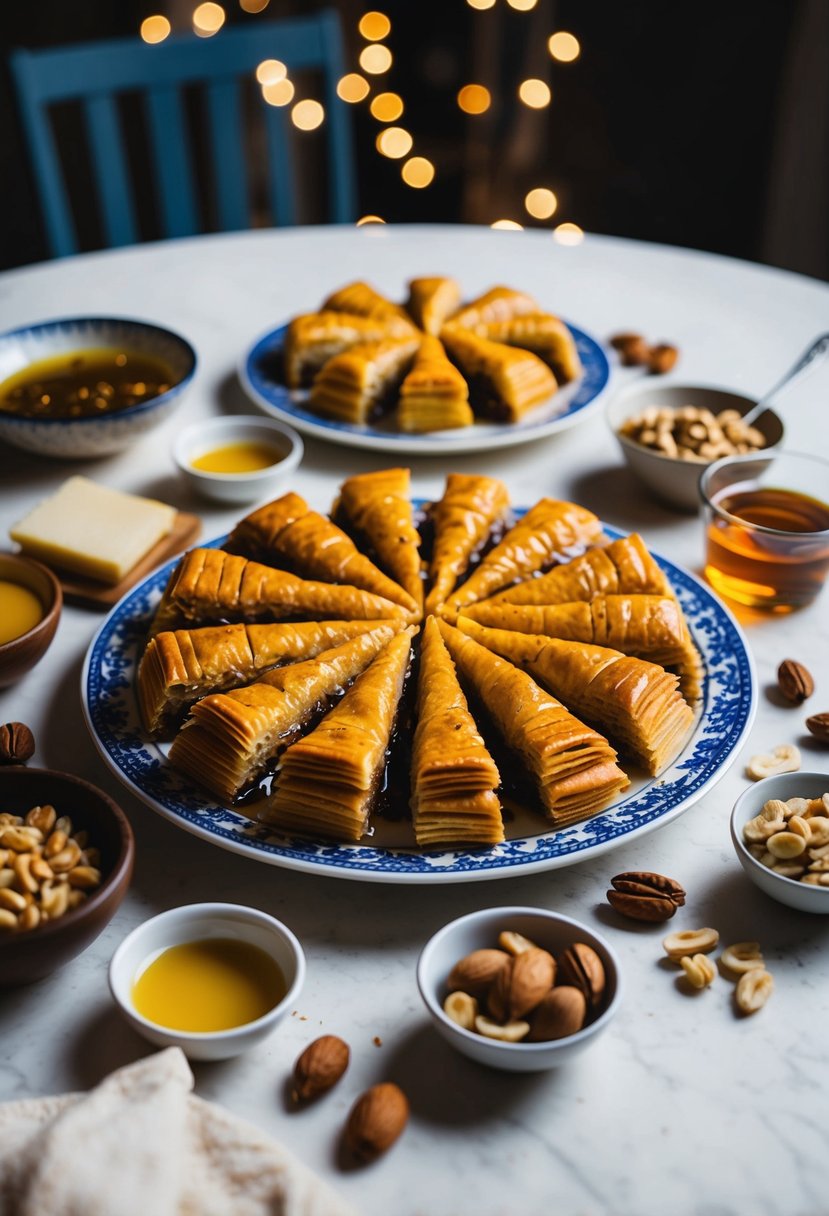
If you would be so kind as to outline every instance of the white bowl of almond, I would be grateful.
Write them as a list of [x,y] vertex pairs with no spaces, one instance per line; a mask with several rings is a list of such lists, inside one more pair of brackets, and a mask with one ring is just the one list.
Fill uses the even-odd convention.
[[452,921],[435,934],[422,950],[417,969],[419,991],[438,1032],[457,1050],[480,1063],[508,1071],[534,1071],[553,1068],[583,1051],[605,1030],[618,1008],[621,992],[618,959],[606,941],[584,925],[563,915],[536,908],[511,906],[481,910]]
[[749,877],[759,888],[776,900],[800,911],[829,914],[829,773],[799,771],[770,776],[747,789],[736,802],[731,817],[731,834],[738,860]]

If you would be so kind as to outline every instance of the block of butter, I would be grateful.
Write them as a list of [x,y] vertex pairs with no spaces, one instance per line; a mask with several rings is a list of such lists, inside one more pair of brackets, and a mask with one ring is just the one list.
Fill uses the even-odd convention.
[[81,476],[73,476],[62,485],[55,495],[36,506],[9,534],[21,547],[24,553],[49,565],[111,585],[118,583],[152,547],[171,531],[177,514],[175,508],[157,501],[125,493],[100,485]]

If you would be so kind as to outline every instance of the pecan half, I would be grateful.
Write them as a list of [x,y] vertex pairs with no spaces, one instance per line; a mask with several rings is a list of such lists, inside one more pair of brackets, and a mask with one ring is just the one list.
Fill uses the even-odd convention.
[[10,722],[0,726],[0,764],[24,764],[34,754],[35,744],[33,735],[29,727],[19,722]]
[[814,737],[824,742],[829,742],[829,712],[813,715],[806,719],[805,724],[807,728]]
[[670,919],[685,902],[685,891],[679,883],[657,872],[624,872],[611,879],[612,889],[607,892],[608,903],[620,914],[635,920],[656,923]]
[[592,1008],[600,1004],[604,995],[606,980],[604,966],[599,956],[593,948],[584,943],[575,943],[558,958],[557,978],[560,983],[579,988]]
[[777,674],[779,691],[786,700],[793,704],[800,704],[814,692],[814,681],[808,669],[800,663],[791,659],[786,659],[780,664]]

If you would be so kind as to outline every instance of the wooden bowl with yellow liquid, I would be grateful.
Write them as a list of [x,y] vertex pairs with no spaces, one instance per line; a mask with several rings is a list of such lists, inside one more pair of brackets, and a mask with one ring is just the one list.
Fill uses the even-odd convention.
[[17,681],[39,662],[53,640],[61,614],[63,600],[61,587],[55,575],[45,566],[31,558],[4,553],[0,555],[0,687],[5,687]]

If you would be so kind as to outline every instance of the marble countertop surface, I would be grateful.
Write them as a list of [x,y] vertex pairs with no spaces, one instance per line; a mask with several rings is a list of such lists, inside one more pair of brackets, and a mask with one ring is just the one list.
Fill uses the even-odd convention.
[[[564,1216],[823,1216],[828,1210],[825,1161],[829,1053],[821,1032],[829,1017],[829,919],[795,912],[766,898],[742,873],[729,840],[729,811],[747,783],[743,770],[748,757],[786,741],[801,745],[805,767],[829,773],[829,752],[804,731],[805,715],[829,709],[829,591],[812,606],[778,617],[736,608],[756,666],[760,704],[745,748],[715,788],[669,825],[597,859],[546,873],[469,884],[413,887],[343,881],[257,864],[188,835],[141,804],[106,770],[81,720],[79,684],[84,655],[101,617],[67,606],[53,646],[32,673],[0,694],[0,721],[27,721],[38,739],[33,764],[80,773],[114,795],[136,829],[137,861],[131,892],[99,940],[65,969],[33,986],[0,994],[0,1101],[87,1088],[113,1069],[153,1050],[121,1021],[107,992],[106,969],[115,947],[134,926],[162,909],[200,900],[243,902],[262,908],[290,924],[307,950],[308,978],[295,1010],[263,1045],[235,1061],[194,1065],[197,1093],[232,1109],[284,1143],[368,1216],[536,1216],[553,1211]],[[828,286],[774,270],[688,251],[589,236],[579,247],[558,246],[549,234],[441,227],[261,231],[153,245],[46,264],[0,275],[0,330],[55,316],[106,313],[150,318],[186,333],[200,352],[200,373],[178,414],[127,452],[97,462],[62,464],[0,449],[0,533],[75,471],[201,514],[205,537],[225,532],[238,514],[193,499],[176,472],[169,449],[182,426],[220,412],[254,412],[234,378],[240,356],[258,334],[296,312],[311,309],[336,284],[361,276],[395,296],[415,273],[454,273],[470,295],[497,282],[515,283],[599,337],[628,328],[682,348],[673,382],[717,384],[757,396],[775,381],[829,319]],[[619,1016],[588,1052],[559,1071],[525,1075],[492,1072],[454,1053],[432,1028],[416,990],[415,964],[424,941],[445,922],[472,909],[520,903],[559,910],[604,933],[621,956],[626,990]],[[569,432],[531,445],[457,458],[452,468],[500,476],[519,504],[547,495],[578,500],[620,529],[639,530],[657,551],[699,574],[702,563],[702,521],[659,505],[631,478],[600,410]],[[732,985],[719,976],[709,990],[689,996],[660,948],[665,929],[624,922],[603,902],[610,875],[642,867],[674,876],[689,895],[670,928],[716,927],[723,942],[759,940],[776,985],[768,1005],[753,1018],[735,1016]],[[362,1087],[389,1078],[410,1097],[411,1121],[401,1141],[373,1167],[349,1171],[339,1165],[339,1136],[349,1108]],[[341,1035],[352,1047],[352,1064],[342,1083],[323,1100],[297,1113],[286,1102],[286,1079],[301,1048],[324,1031]],[[294,485],[317,509],[326,509],[344,475],[384,466],[384,456],[310,441]],[[829,453],[823,405],[828,366],[795,385],[782,402],[789,449]],[[775,672],[783,658],[797,658],[811,669],[817,689],[807,707],[787,707],[775,692]],[[439,496],[447,465],[432,457],[411,459],[414,494]],[[634,374],[615,369],[612,392]]]

